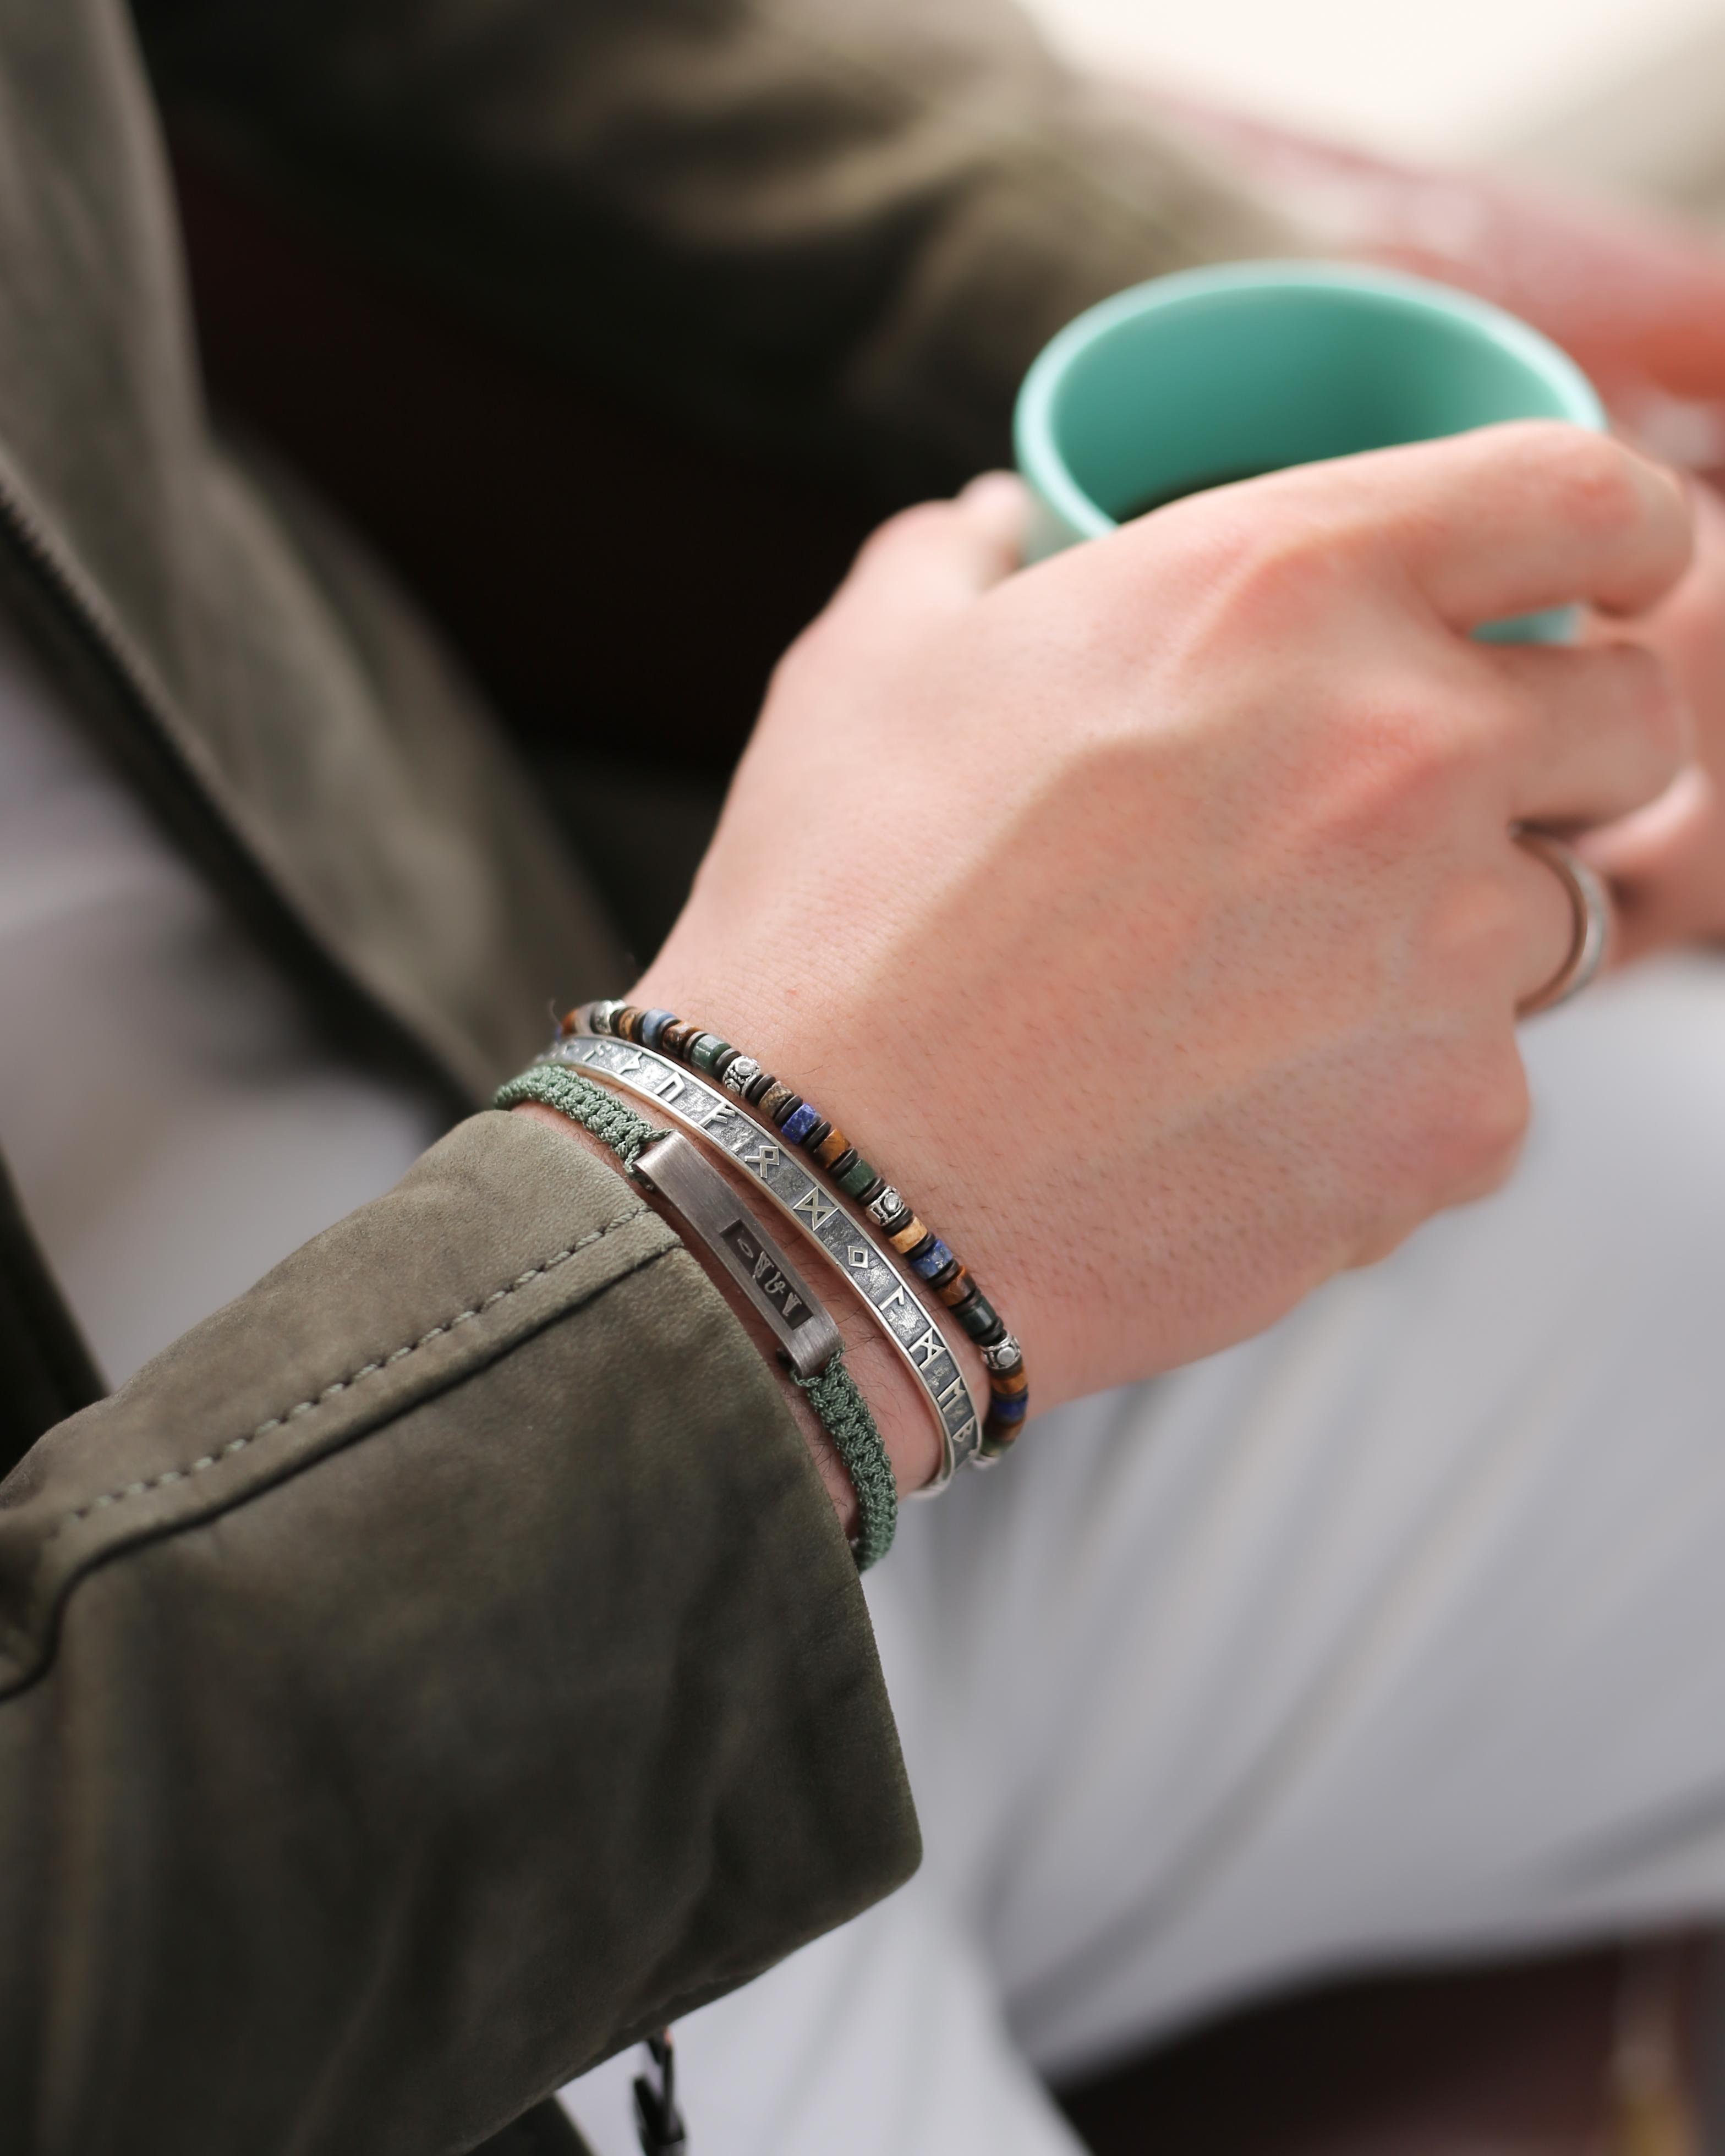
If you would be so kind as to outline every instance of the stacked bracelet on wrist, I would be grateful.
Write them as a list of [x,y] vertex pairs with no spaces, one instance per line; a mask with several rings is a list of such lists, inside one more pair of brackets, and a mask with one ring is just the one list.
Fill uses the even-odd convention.
[[856,1214],[875,1225],[978,1349],[988,1374],[991,1398],[973,1458],[978,1466],[998,1459],[1014,1440],[1028,1409],[1028,1386],[1022,1350],[966,1267],[817,1108],[726,1040],[661,1009],[641,1010],[619,1001],[601,1001],[570,1013],[562,1022],[558,1040],[564,1044],[580,1035],[619,1040],[673,1060],[712,1081],[819,1166]]

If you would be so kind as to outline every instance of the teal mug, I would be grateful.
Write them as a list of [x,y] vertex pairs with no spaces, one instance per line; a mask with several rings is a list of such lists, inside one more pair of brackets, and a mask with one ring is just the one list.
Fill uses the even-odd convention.
[[[1080,316],[1056,336],[1029,370],[1014,416],[1017,464],[1034,498],[1028,560],[1109,531],[1130,517],[1202,488],[1294,465],[1449,434],[1512,418],[1553,418],[1600,431],[1606,420],[1595,391],[1574,363],[1540,334],[1503,311],[1445,287],[1401,274],[1325,263],[1260,262],[1177,273],[1121,293]],[[1490,634],[1545,641],[1566,641],[1575,633],[1576,609],[1568,607],[1492,626]]]

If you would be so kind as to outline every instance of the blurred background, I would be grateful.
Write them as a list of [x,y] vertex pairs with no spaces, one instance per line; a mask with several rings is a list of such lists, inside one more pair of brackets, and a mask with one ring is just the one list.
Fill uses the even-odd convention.
[[1383,156],[1438,163],[1479,162],[1589,186],[1604,193],[1676,203],[1714,223],[1725,223],[1725,143],[1718,126],[1725,69],[1725,3],[1711,0],[1455,0],[1437,9],[1380,0],[1207,0],[1204,6],[1166,7],[1153,0],[1027,0],[1049,40],[1077,63],[1116,77],[1135,77]]

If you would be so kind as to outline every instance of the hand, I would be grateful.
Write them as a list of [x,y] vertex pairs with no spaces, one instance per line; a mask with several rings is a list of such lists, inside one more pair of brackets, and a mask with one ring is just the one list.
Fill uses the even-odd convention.
[[1588,824],[1620,815],[1663,790],[1684,755],[1685,716],[1662,665],[1630,644],[1583,651],[1478,644],[1466,633],[1480,622],[1573,598],[1635,613],[1670,589],[1689,557],[1688,510],[1678,482],[1615,442],[1535,424],[1301,469],[1194,497],[1015,576],[1023,497],[1002,475],[893,521],[868,544],[834,602],[783,660],[686,909],[630,1001],[668,1006],[725,1034],[806,1091],[962,1254],[1026,1346],[1040,1404],[1168,1368],[1263,1327],[1328,1274],[1383,1254],[1427,1214],[1494,1187],[1512,1163],[1527,1111],[1512,1013],[1564,960],[1571,916],[1560,881],[1511,840],[1512,819]]
[[1725,941],[1725,505],[1698,484],[1694,490],[1697,545],[1693,565],[1677,588],[1637,631],[1663,657],[1694,712],[1697,761],[1659,800],[1635,815],[1588,838],[1581,849],[1610,880],[1619,914],[1613,957],[1620,963],[1686,942]]

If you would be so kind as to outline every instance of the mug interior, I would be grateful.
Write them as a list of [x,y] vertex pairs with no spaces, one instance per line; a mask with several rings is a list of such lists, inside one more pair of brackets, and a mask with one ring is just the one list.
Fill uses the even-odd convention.
[[1069,357],[1054,387],[1048,414],[1051,442],[1071,481],[1109,521],[1119,521],[1183,491],[1294,464],[1440,436],[1508,418],[1547,417],[1589,422],[1562,357],[1510,318],[1441,293],[1353,285],[1261,283],[1236,290],[1194,290],[1123,314]]

